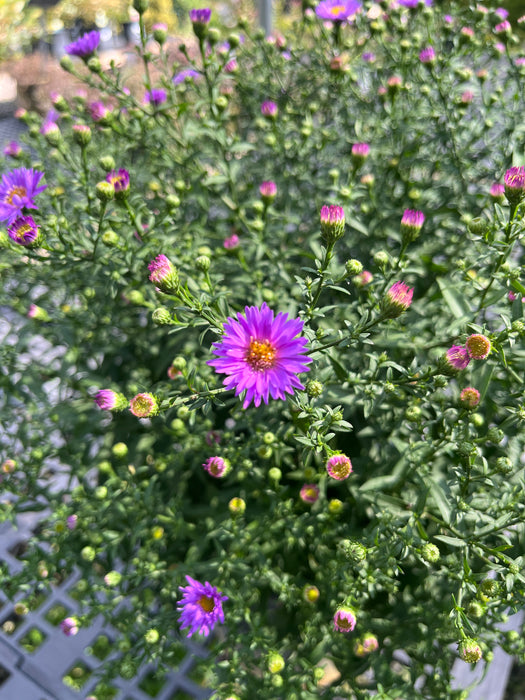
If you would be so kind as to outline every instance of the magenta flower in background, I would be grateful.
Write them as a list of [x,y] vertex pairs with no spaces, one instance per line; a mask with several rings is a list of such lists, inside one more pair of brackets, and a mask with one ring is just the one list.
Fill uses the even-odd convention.
[[224,623],[224,615],[222,603],[229,598],[223,595],[219,590],[208,582],[203,584],[186,575],[189,586],[179,587],[183,594],[182,600],[178,603],[177,607],[180,612],[181,629],[190,628],[186,637],[190,637],[197,632],[207,637],[213,629],[217,621]]
[[31,216],[22,216],[18,218],[8,227],[7,232],[10,238],[16,243],[23,246],[29,246],[35,242],[38,238],[39,232],[39,228]]
[[222,478],[228,473],[230,469],[230,465],[228,461],[218,456],[214,456],[207,459],[205,463],[201,466],[212,476],[216,478]]
[[490,189],[490,195],[493,200],[498,201],[502,201],[505,195],[505,186],[500,183],[494,183]]
[[346,21],[358,12],[362,6],[362,3],[357,0],[322,0],[315,9],[316,15],[322,19],[331,21],[340,22]]
[[313,484],[304,484],[300,490],[300,496],[301,500],[305,503],[312,504],[318,500],[319,496],[319,489],[317,485]]
[[223,383],[227,388],[235,388],[235,397],[245,391],[243,406],[245,410],[253,400],[255,407],[259,406],[262,399],[267,405],[269,396],[275,399],[286,399],[286,393],[293,394],[295,389],[303,390],[304,387],[297,377],[299,373],[309,371],[308,365],[312,360],[304,355],[308,341],[305,337],[296,337],[302,332],[303,322],[298,319],[290,319],[286,313],[280,312],[275,317],[273,311],[264,303],[259,307],[245,307],[244,315],[239,312],[236,319],[229,317],[224,325],[224,334],[220,341],[212,344],[213,352],[218,357],[207,362],[218,373],[223,373],[227,376]]
[[358,166],[363,164],[368,157],[370,152],[370,145],[367,143],[353,143],[351,150],[351,154],[354,164]]
[[500,7],[495,10],[495,14],[502,20],[506,20],[509,14],[508,10],[504,8]]
[[278,108],[276,103],[272,101],[264,101],[261,105],[261,112],[264,117],[271,119],[275,119],[278,112]]
[[230,250],[237,248],[239,245],[240,240],[238,235],[236,234],[232,234],[232,235],[228,237],[224,240],[223,245],[225,249]]
[[451,370],[456,371],[464,370],[468,365],[470,361],[470,356],[468,351],[465,347],[454,345],[446,353],[445,358],[445,362]]
[[419,60],[424,64],[432,64],[435,62],[436,56],[434,48],[430,46],[423,49],[422,50],[419,55]]
[[498,24],[494,27],[494,33],[497,34],[506,34],[511,33],[512,29],[510,22],[508,20],[504,20],[504,21]]
[[24,168],[19,168],[2,175],[0,186],[0,221],[6,221],[11,224],[16,219],[23,214],[23,209],[39,209],[34,202],[34,197],[45,189],[47,185],[38,185],[45,173],[36,170]]
[[15,141],[11,141],[8,145],[4,147],[3,152],[6,157],[16,158],[21,154],[22,150],[19,144]]
[[353,470],[351,461],[346,454],[335,454],[329,458],[326,464],[326,469],[330,477],[331,477],[337,480],[344,480],[349,477]]
[[67,517],[66,522],[67,527],[70,531],[75,529],[77,525],[78,517],[76,514],[72,514]]
[[122,168],[117,171],[113,170],[106,175],[106,181],[110,183],[114,186],[115,193],[123,193],[129,191],[130,181],[129,172]]
[[338,609],[334,615],[334,630],[346,633],[351,631],[355,628],[356,620],[355,612],[350,608],[346,606],[343,606]]
[[89,109],[91,117],[95,122],[99,122],[108,117],[110,111],[101,101],[96,101],[89,104]]
[[193,69],[185,69],[177,73],[172,79],[173,84],[179,84],[184,82],[187,80],[197,80],[202,76],[199,72]]
[[63,633],[67,636],[73,636],[77,634],[79,630],[78,621],[73,617],[68,617],[60,622],[60,627]]
[[353,283],[358,287],[363,287],[369,284],[373,280],[373,276],[371,272],[364,269],[362,272],[352,278]]
[[[398,4],[405,7],[410,8],[412,9],[417,7],[419,4],[420,0],[397,0]],[[433,0],[425,0],[425,5],[429,7],[433,5]]]
[[371,52],[364,52],[362,55],[362,60],[369,63],[374,63],[376,59],[375,53]]
[[159,88],[155,88],[146,92],[144,96],[144,102],[147,104],[151,104],[155,106],[159,106],[166,101],[167,97],[166,90]]
[[100,42],[100,33],[96,30],[83,34],[79,39],[78,39],[65,47],[65,53],[83,58],[87,58],[93,55],[98,47]]

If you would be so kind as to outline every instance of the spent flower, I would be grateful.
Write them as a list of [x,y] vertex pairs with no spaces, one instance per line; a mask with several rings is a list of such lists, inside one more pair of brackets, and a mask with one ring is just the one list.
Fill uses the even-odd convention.
[[465,342],[465,346],[469,354],[472,359],[486,359],[491,349],[491,343],[488,337],[481,334],[474,334],[469,336]]
[[133,415],[140,418],[150,417],[158,414],[159,410],[159,406],[157,400],[153,394],[146,392],[135,395],[130,401],[130,410]]
[[319,496],[319,488],[314,484],[304,484],[300,490],[300,497],[303,502],[309,504],[313,504],[318,500]]
[[476,407],[479,403],[481,398],[480,393],[476,388],[472,387],[466,387],[461,391],[460,396],[460,401],[463,406],[467,408],[472,408]]

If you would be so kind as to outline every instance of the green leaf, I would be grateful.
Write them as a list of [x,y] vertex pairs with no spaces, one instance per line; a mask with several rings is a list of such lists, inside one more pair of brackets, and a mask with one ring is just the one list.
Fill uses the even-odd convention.
[[454,547],[464,547],[466,543],[462,540],[458,538],[442,535],[434,535],[434,539],[441,541]]
[[452,286],[446,286],[446,282],[438,277],[437,282],[444,300],[448,306],[453,315],[458,319],[468,318],[471,314],[470,307],[466,301],[464,293]]
[[430,479],[430,492],[438,508],[445,523],[450,523],[450,505],[448,501],[445,493],[441,485],[432,479]]

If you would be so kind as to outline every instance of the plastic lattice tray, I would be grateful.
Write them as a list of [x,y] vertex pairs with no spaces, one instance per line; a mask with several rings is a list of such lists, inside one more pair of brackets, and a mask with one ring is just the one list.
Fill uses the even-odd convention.
[[[22,617],[15,613],[15,602],[8,601],[0,591],[0,700],[85,700],[89,699],[106,700],[202,700],[209,697],[212,691],[199,685],[192,677],[199,673],[199,664],[203,663],[208,655],[206,647],[184,640],[185,654],[176,669],[161,672],[153,665],[143,665],[133,679],[127,680],[118,676],[100,688],[100,674],[96,673],[104,668],[105,658],[115,658],[113,642],[117,637],[116,631],[99,617],[90,628],[81,628],[77,635],[70,637],[64,635],[57,623],[63,617],[76,614],[79,607],[72,590],[78,580],[79,575],[72,575],[36,600],[32,610]],[[27,514],[18,520],[16,529],[6,522],[0,526],[0,558],[14,574],[24,565],[19,557],[41,518],[40,514]],[[104,654],[96,653],[104,641]]]

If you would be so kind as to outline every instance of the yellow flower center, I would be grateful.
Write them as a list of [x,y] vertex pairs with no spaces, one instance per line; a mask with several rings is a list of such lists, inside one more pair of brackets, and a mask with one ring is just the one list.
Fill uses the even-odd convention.
[[345,12],[346,8],[344,5],[336,5],[331,8],[330,9],[330,13],[334,16],[336,16],[343,12]]
[[198,602],[201,607],[205,612],[209,613],[213,611],[215,606],[213,598],[208,596],[202,596],[199,600]]
[[260,372],[269,369],[275,365],[276,349],[269,341],[260,341],[253,339],[251,339],[246,356],[246,361],[254,371]]
[[23,239],[26,234],[31,232],[32,231],[32,227],[28,224],[23,224],[18,227],[16,234],[17,239]]
[[14,186],[8,193],[5,201],[9,204],[13,204],[13,198],[16,196],[22,197],[26,196],[27,192],[26,188],[19,186]]

